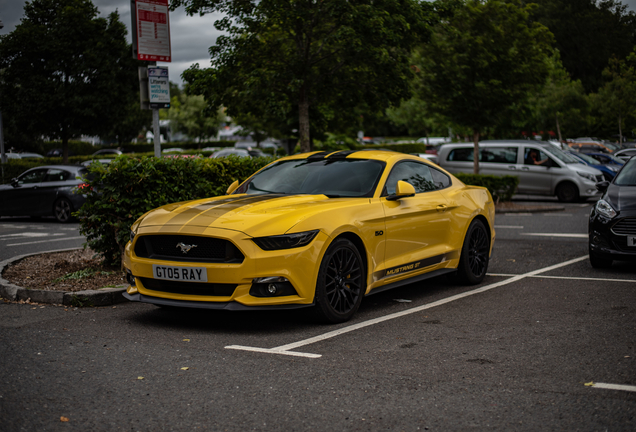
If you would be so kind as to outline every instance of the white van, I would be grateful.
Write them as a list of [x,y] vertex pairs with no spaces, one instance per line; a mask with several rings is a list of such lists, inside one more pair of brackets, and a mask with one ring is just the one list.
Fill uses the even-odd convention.
[[[561,202],[572,202],[600,195],[595,187],[595,183],[603,181],[603,176],[600,171],[580,163],[573,157],[550,144],[541,142],[519,140],[493,141],[479,142],[479,160],[480,174],[499,175],[514,175],[519,177],[518,194],[526,194],[556,196]],[[473,173],[473,143],[444,144],[438,152],[439,165],[452,173]]]

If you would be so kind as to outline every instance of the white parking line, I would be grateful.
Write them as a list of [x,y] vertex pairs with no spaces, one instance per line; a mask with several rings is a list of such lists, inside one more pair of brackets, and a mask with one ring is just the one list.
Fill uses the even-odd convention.
[[574,238],[588,238],[589,236],[588,234],[564,233],[521,233],[521,235],[535,236],[552,237]]
[[293,352],[289,350],[311,344],[335,337],[349,332],[386,321],[415,313],[461,299],[467,297],[494,289],[520,280],[529,277],[582,261],[589,258],[587,255],[581,257],[533,271],[520,275],[514,276],[509,279],[488,285],[427,304],[402,311],[349,326],[307,339],[285,345],[269,349],[265,348],[234,345],[224,347],[230,349],[265,353],[272,354],[279,354],[313,358],[318,358],[322,356],[318,354]]
[[44,233],[26,232],[21,233],[16,233],[12,234],[0,235],[0,240],[4,240],[6,241],[13,240],[20,237],[29,238],[33,238],[53,236],[59,236],[66,235],[63,233]]
[[[582,280],[604,282],[604,281],[613,282],[623,282],[636,283],[636,280],[613,279],[605,278],[594,278],[578,277],[556,276],[535,275],[531,276],[526,277],[549,279],[555,279],[578,280]],[[499,277],[513,277],[518,275],[510,274],[494,274],[488,273],[488,276]]]
[[[546,216],[563,217],[572,217],[573,215],[574,214],[566,213],[542,213],[542,216]],[[588,216],[586,215],[585,215],[586,217]]]
[[504,213],[505,216],[533,216],[533,213]]
[[495,229],[522,229],[525,227],[521,226],[503,225],[495,225]]
[[595,388],[614,390],[620,390],[625,391],[636,392],[636,386],[627,385],[623,385],[604,383],[595,383],[591,386]]
[[7,247],[12,246],[17,246],[35,244],[52,242],[57,241],[73,240],[80,239],[85,239],[85,237],[83,236],[79,236],[75,237],[69,237],[53,239],[38,241],[30,242],[26,242],[14,244],[10,244],[6,245]]

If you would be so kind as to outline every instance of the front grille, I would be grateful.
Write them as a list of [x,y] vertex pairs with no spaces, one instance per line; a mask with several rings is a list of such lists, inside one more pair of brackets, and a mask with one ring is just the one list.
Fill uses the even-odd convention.
[[[233,243],[227,240],[210,237],[205,237],[182,235],[147,235],[138,237],[135,246],[135,253],[138,257],[173,261],[194,262],[219,263],[240,263],[244,261],[244,256]],[[184,248],[191,247],[188,251],[184,252],[182,247],[178,244],[185,244]]]
[[612,226],[611,231],[615,234],[621,236],[632,235],[636,235],[636,218],[624,218],[619,221]]
[[190,295],[211,296],[231,296],[238,285],[235,284],[194,283],[190,282],[173,281],[159,280],[150,278],[138,277],[144,287],[150,290],[169,293]]

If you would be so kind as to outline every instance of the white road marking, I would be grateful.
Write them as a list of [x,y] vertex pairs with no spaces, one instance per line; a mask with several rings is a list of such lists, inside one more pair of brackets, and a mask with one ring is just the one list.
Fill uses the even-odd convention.
[[495,228],[498,229],[522,229],[525,227],[521,226],[503,225],[495,225]]
[[521,235],[535,236],[550,237],[576,238],[587,238],[590,236],[587,234],[582,234],[570,233],[572,234],[564,233],[521,233]]
[[[569,213],[543,213],[542,216],[546,216],[563,217],[572,217],[573,215]],[[586,216],[587,218],[587,215]]]
[[85,237],[83,236],[79,236],[75,237],[69,237],[53,239],[38,241],[30,242],[26,242],[14,244],[10,244],[6,245],[7,247],[12,246],[17,246],[35,244],[52,242],[57,241],[73,240],[80,239],[85,239]]
[[[577,277],[555,276],[535,275],[533,276],[527,276],[533,278],[554,279],[577,280],[597,281],[602,282],[600,281],[617,282],[625,282],[636,283],[636,280],[613,279],[605,278],[595,278]],[[488,273],[488,276],[499,277],[513,277],[518,275],[510,274],[494,274]]]
[[591,386],[595,388],[614,390],[620,390],[625,391],[636,392],[636,386],[628,385],[623,385],[604,383],[595,383]]
[[44,233],[26,232],[21,233],[16,233],[12,234],[0,235],[0,240],[10,240],[21,237],[28,238],[33,238],[53,236],[57,236],[66,235],[63,233]]
[[241,346],[237,345],[226,346],[225,349],[230,349],[259,352],[271,354],[297,355],[304,357],[317,358],[323,356],[318,354],[302,353],[295,352],[291,354],[290,350],[303,346],[326,340],[343,334],[386,321],[415,313],[461,299],[467,297],[494,289],[520,280],[529,277],[582,261],[588,258],[588,254],[587,255],[520,275],[513,276],[509,279],[491,284],[427,304],[352,325],[307,339],[273,348],[269,349],[265,348]]
[[504,213],[505,216],[533,216],[533,214],[531,213]]

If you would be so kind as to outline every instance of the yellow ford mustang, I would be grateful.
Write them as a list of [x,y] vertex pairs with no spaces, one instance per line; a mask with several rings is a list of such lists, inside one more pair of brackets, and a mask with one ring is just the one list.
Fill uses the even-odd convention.
[[389,151],[340,151],[309,153],[282,158],[263,168],[240,185],[236,181],[228,190],[228,195],[167,205],[146,213],[131,227],[131,240],[125,248],[124,264],[130,285],[125,295],[128,299],[160,305],[233,310],[286,309],[312,306],[321,319],[333,323],[346,321],[357,311],[363,296],[451,272],[470,285],[480,283],[485,276],[495,236],[493,199],[485,188],[468,186],[438,166],[417,157]]

